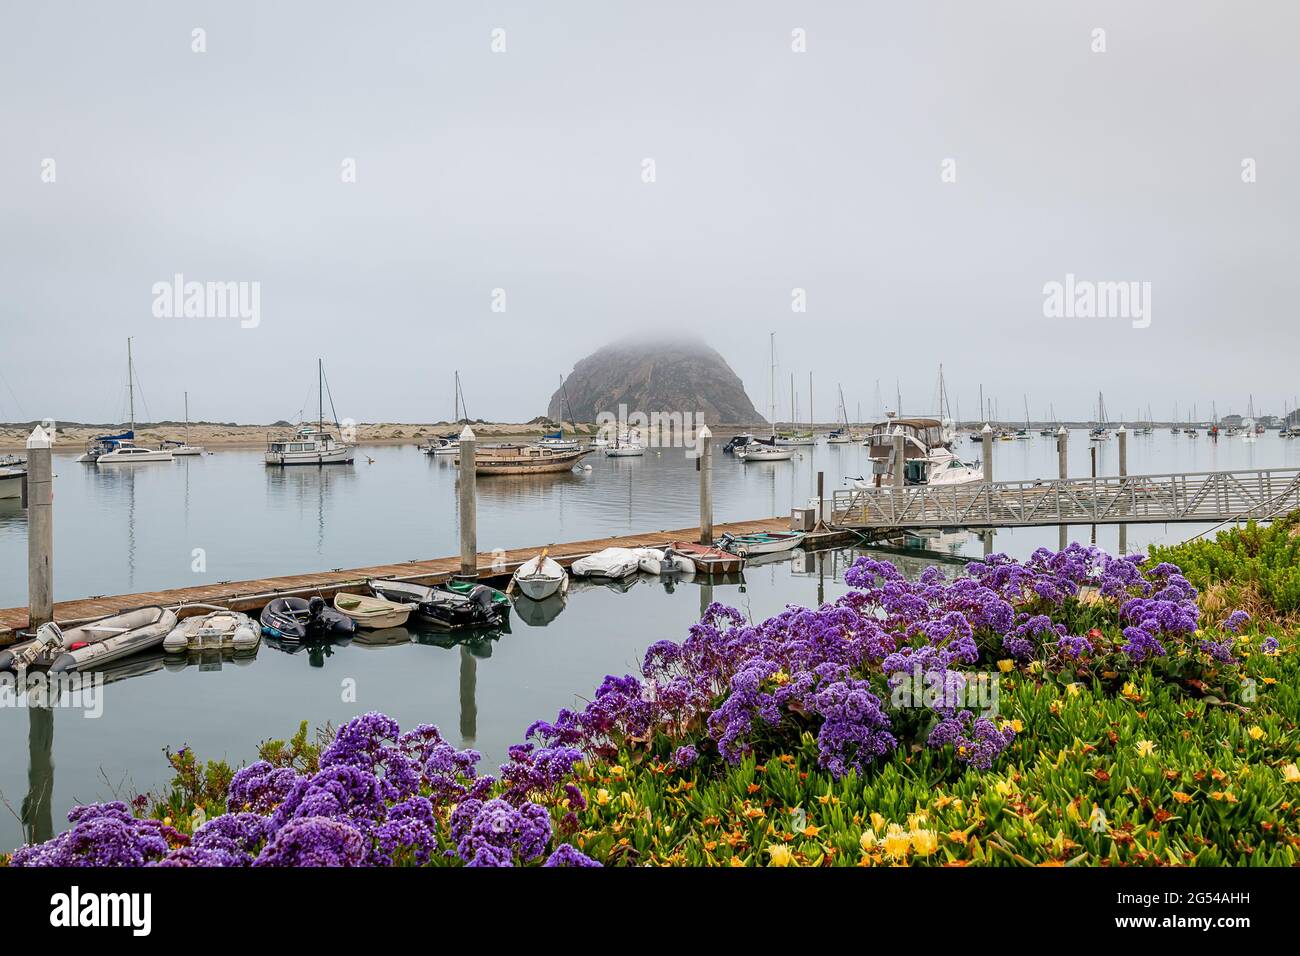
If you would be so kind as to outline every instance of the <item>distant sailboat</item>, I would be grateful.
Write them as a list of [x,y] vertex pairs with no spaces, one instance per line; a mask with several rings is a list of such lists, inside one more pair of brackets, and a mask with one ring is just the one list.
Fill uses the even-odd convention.
[[184,392],[185,410],[185,438],[183,442],[167,441],[162,444],[165,449],[171,446],[169,449],[174,456],[198,456],[203,455],[205,450],[203,446],[191,445],[188,414],[188,392]]
[[770,333],[771,376],[770,381],[770,407],[769,412],[771,428],[771,436],[766,439],[755,438],[746,444],[738,447],[734,450],[735,456],[744,462],[787,461],[792,459],[793,451],[788,447],[779,447],[775,426],[775,366],[774,333]]

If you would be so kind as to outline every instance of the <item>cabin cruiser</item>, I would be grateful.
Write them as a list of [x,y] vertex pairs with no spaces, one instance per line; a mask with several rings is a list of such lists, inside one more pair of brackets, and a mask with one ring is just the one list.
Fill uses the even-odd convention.
[[459,453],[459,437],[455,432],[441,436],[437,436],[420,448],[425,455],[450,455]]
[[95,460],[95,464],[101,466],[105,465],[128,464],[161,461],[173,461],[172,452],[166,449],[153,449],[137,446],[130,442],[120,442],[111,450],[100,454]]
[[894,483],[894,437],[901,432],[903,439],[903,472],[905,485],[951,485],[982,481],[984,476],[981,465],[964,461],[952,452],[950,445],[956,434],[944,423],[934,419],[905,419],[891,418],[874,426],[865,443],[874,466],[877,482],[869,482],[862,478],[851,479],[856,487],[865,488],[877,483],[886,485]]
[[95,463],[101,455],[108,453],[116,449],[121,443],[134,444],[134,430],[129,430],[116,435],[103,435],[97,436],[87,441],[85,452],[76,459],[81,463]]
[[354,459],[354,446],[337,440],[331,433],[324,431],[322,427],[305,424],[298,428],[292,438],[269,438],[264,462],[268,465],[320,465],[334,463],[351,463]]
[[761,439],[755,438],[748,443],[733,450],[734,456],[744,462],[787,461],[792,459],[794,452],[792,448],[779,446],[778,439],[773,438]]
[[722,449],[724,453],[732,453],[746,446],[755,439],[751,433],[746,432],[735,435],[724,445]]

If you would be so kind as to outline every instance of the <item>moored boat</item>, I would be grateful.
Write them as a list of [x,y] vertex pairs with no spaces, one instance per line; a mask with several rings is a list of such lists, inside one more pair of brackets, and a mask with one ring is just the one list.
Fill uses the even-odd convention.
[[545,548],[540,554],[525,562],[514,572],[512,580],[521,593],[531,600],[540,601],[567,589],[568,577],[561,565],[547,555]]
[[0,652],[0,671],[26,669],[32,667],[47,667],[52,672],[71,672],[94,666],[100,666],[159,645],[178,622],[173,611],[159,606],[150,606],[103,618],[93,622],[64,630],[53,623],[42,626],[33,639],[15,645]]
[[562,429],[551,433],[544,433],[536,444],[540,447],[548,449],[554,452],[574,452],[580,449],[580,442],[575,438],[565,438]]
[[273,599],[263,609],[260,616],[260,622],[264,636],[292,643],[348,635],[355,633],[356,626],[351,618],[327,606],[323,598],[315,596],[308,600],[296,597],[285,597]]
[[236,650],[249,650],[256,647],[260,641],[260,625],[246,614],[225,609],[216,609],[206,614],[183,618],[163,639],[163,649],[170,653],[217,648],[232,648]]
[[[481,475],[514,475],[537,474],[567,471],[591,451],[579,449],[564,451],[541,445],[513,444],[479,446],[475,450],[475,472]],[[459,466],[459,455],[454,461]]]
[[324,429],[323,407],[324,387],[323,362],[318,358],[318,418],[314,427],[307,423],[302,423],[291,437],[269,437],[264,458],[265,464],[275,466],[343,464],[353,463],[355,453],[352,443],[339,440]]
[[743,557],[787,551],[798,547],[804,539],[805,532],[765,532],[737,535],[726,532],[718,542],[718,546],[727,551]]
[[603,578],[615,580],[625,578],[635,574],[640,567],[640,556],[635,549],[621,548],[607,548],[572,562],[570,572],[577,577]]
[[26,474],[25,463],[17,464],[19,460],[13,459],[16,463],[11,465],[0,463],[0,499],[15,498],[21,498],[23,480]]
[[348,592],[339,592],[334,596],[333,605],[336,610],[350,618],[358,628],[373,630],[388,628],[398,628],[404,626],[413,608],[409,605],[391,601],[379,597]]
[[386,600],[401,604],[413,605],[413,615],[418,621],[449,629],[476,628],[498,628],[506,626],[511,605],[508,598],[501,591],[473,582],[451,582],[442,586],[429,586],[389,579],[372,579],[367,583],[372,593]]
[[643,548],[633,549],[639,556],[639,570],[654,575],[677,574],[693,574],[695,570],[694,562],[684,555],[677,554],[669,549]]
[[670,549],[675,553],[691,559],[698,573],[710,575],[739,573],[743,568],[745,561],[741,556],[716,546],[709,546],[691,542],[678,541],[671,544]]

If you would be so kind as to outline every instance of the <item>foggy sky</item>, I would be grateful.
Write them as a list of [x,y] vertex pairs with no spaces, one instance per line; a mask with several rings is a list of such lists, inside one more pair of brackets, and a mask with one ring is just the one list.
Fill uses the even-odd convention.
[[[130,335],[150,417],[179,418],[186,388],[193,418],[265,423],[315,403],[315,357],[323,356],[340,417],[424,422],[451,415],[452,369],[459,369],[470,416],[519,422],[537,414],[575,361],[614,338],[651,329],[692,329],[728,358],[760,412],[768,410],[768,331],[777,333],[777,415],[788,415],[790,373],[803,393],[815,372],[817,419],[832,420],[840,383],[851,414],[873,414],[876,379],[888,398],[900,381],[904,412],[930,411],[939,362],[965,418],[976,418],[980,383],[1008,419],[1031,415],[1086,418],[1100,389],[1114,418],[1198,410],[1278,412],[1300,389],[1295,370],[1300,239],[1299,4],[1263,2],[811,2],[285,3],[71,3],[8,4],[0,16],[0,373],[0,419],[117,420],[124,410],[126,337]],[[244,330],[236,319],[155,319],[151,287],[179,272],[188,280],[260,282],[260,326]],[[1043,285],[1070,274],[1086,280],[1151,282],[1153,321],[1043,318]],[[807,290],[808,313],[791,312],[791,289]],[[793,29],[807,30],[807,53],[791,52]],[[357,183],[340,182],[341,163],[355,158]],[[207,53],[191,52],[193,28],[206,30]],[[504,28],[507,53],[491,52],[492,29]],[[1245,157],[1257,161],[1257,183],[1240,180]],[[940,182],[941,162],[955,159],[957,182]],[[1090,52],[1095,27],[1106,30],[1106,53]],[[41,182],[43,159],[56,160],[56,182]],[[658,181],[642,182],[642,159],[653,158]],[[496,288],[506,290],[507,312],[491,311]]]

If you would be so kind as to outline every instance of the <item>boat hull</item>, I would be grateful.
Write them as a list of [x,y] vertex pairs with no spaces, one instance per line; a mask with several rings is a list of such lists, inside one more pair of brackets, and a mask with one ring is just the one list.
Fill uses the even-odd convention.
[[270,466],[315,465],[334,464],[351,464],[354,460],[354,450],[350,447],[342,447],[325,451],[305,452],[267,452],[264,457],[265,463]]
[[169,653],[180,653],[192,650],[220,649],[251,650],[260,643],[260,625],[248,616],[238,612],[222,610],[183,619],[163,640],[163,650]]
[[0,499],[15,499],[21,497],[22,484],[25,473],[21,471],[0,473]]
[[742,535],[736,536],[724,535],[720,545],[726,550],[743,558],[753,555],[770,554],[792,550],[800,545],[804,538],[804,532],[776,532],[768,534]]
[[100,620],[91,624],[63,632],[65,650],[49,664],[50,673],[69,673],[102,666],[142,651],[159,646],[178,622],[172,611],[159,607],[150,607]]
[[669,547],[673,552],[690,559],[694,565],[697,573],[708,575],[718,575],[737,574],[743,570],[745,562],[743,557],[717,547],[711,547],[689,542],[675,542]]

